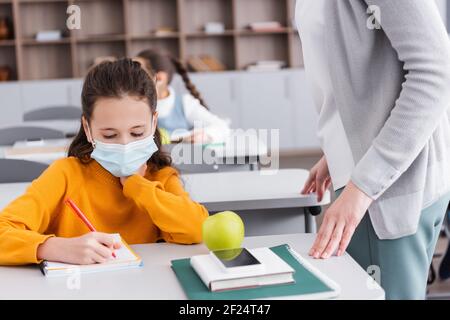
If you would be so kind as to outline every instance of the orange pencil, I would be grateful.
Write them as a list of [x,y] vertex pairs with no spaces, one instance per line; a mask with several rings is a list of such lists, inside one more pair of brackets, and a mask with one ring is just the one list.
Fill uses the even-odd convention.
[[[97,232],[93,225],[91,223],[83,213],[76,205],[70,198],[66,199],[65,203],[68,204],[78,217],[86,224],[90,231],[95,232]],[[117,257],[113,251],[112,255],[115,259]]]

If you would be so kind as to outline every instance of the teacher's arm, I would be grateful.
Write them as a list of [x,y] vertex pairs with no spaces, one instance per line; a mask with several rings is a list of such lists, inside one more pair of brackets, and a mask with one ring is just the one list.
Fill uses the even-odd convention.
[[316,258],[327,258],[338,248],[338,256],[345,251],[356,228],[372,202],[382,195],[407,169],[425,146],[448,109],[450,98],[450,44],[448,36],[434,1],[414,0],[364,0],[369,5],[379,6],[381,17],[380,24],[398,56],[399,60],[403,62],[406,75],[399,98],[397,99],[389,117],[366,153],[356,165],[351,177],[351,181],[346,187],[340,196],[327,211],[315,242],[309,253]]

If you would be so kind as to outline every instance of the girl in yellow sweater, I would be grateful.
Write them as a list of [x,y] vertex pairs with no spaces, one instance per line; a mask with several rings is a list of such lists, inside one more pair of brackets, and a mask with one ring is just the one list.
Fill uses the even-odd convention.
[[[160,150],[161,139],[157,129],[156,94],[154,83],[138,63],[127,58],[112,62],[105,62],[93,68],[86,77],[82,92],[83,115],[80,130],[69,148],[69,157],[56,161],[37,179],[32,182],[25,194],[10,203],[0,214],[0,265],[37,263],[47,260],[78,264],[100,263],[106,261],[118,247],[114,242],[111,233],[119,233],[129,243],[151,243],[160,240],[177,243],[188,244],[201,242],[201,225],[208,215],[206,208],[192,200],[182,187],[177,171],[171,167],[171,159]],[[91,232],[63,201],[69,198],[73,200],[99,232]]]

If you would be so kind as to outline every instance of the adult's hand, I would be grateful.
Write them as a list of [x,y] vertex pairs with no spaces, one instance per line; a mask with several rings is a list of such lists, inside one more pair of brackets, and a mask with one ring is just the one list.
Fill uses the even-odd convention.
[[303,194],[309,194],[313,192],[317,193],[317,198],[318,202],[322,201],[323,196],[326,190],[330,187],[331,183],[331,179],[327,163],[325,156],[323,156],[313,167],[310,171],[309,176],[301,192]]
[[336,256],[342,255],[346,249],[357,227],[373,200],[358,188],[354,183],[350,181],[341,194],[333,203],[325,213],[323,221],[318,233],[315,242],[308,254],[316,258],[321,258],[325,259],[329,257],[337,250]]

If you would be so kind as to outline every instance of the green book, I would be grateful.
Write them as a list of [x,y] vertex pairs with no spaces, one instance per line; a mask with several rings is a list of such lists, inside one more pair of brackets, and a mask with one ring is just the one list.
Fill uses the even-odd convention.
[[233,300],[271,298],[296,295],[301,295],[307,298],[315,298],[319,299],[336,297],[339,293],[339,287],[331,280],[313,269],[306,261],[302,261],[300,257],[295,255],[287,244],[277,246],[269,248],[292,267],[295,271],[294,275],[295,283],[290,284],[274,285],[217,292],[211,292],[202,281],[190,264],[190,259],[181,259],[172,261],[172,267],[188,298],[195,300]]

